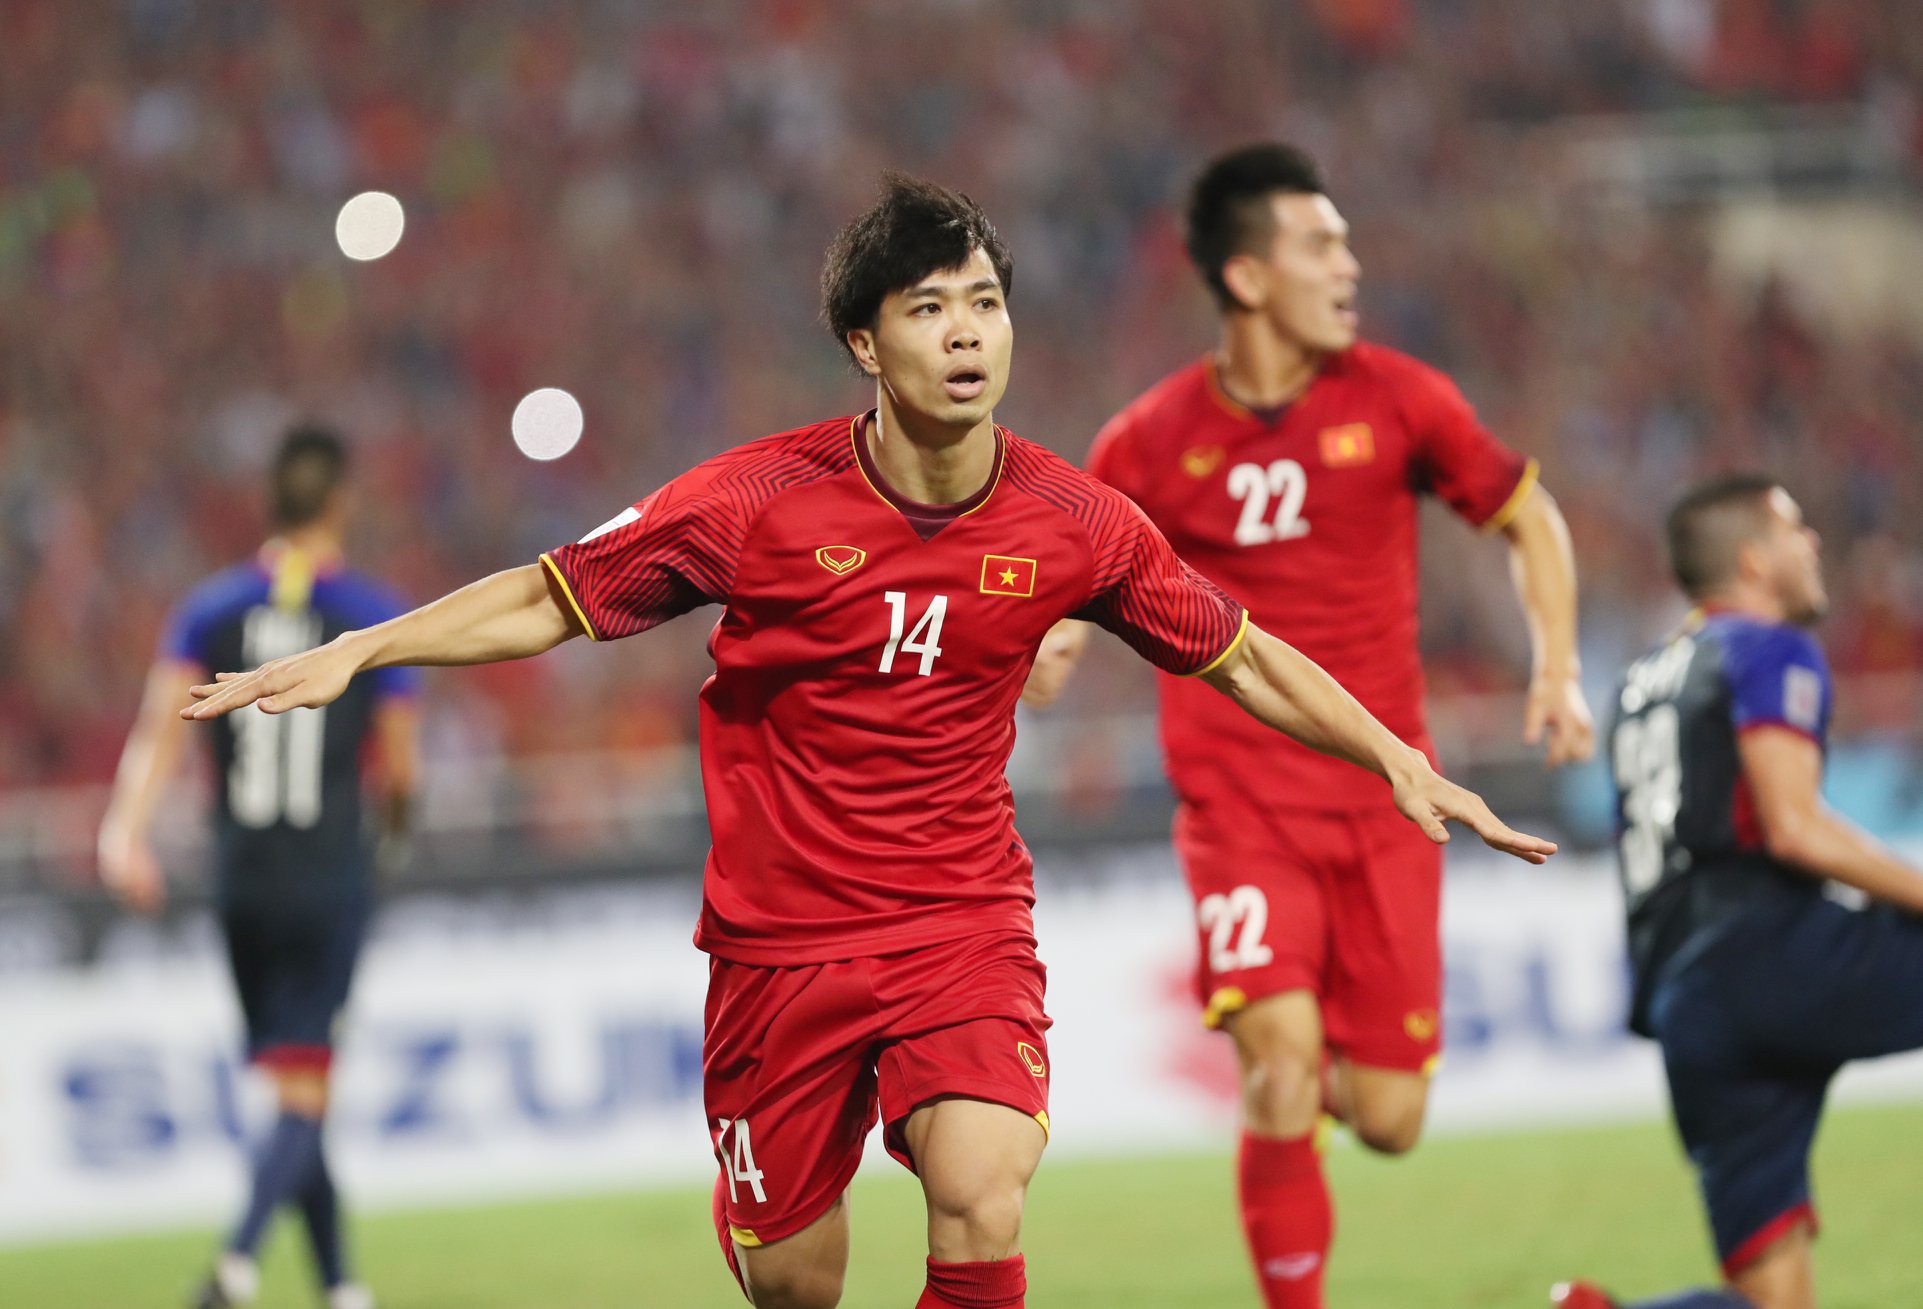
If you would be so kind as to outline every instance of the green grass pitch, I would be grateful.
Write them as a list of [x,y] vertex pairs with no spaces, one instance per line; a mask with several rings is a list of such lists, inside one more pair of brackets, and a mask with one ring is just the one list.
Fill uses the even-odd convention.
[[[1551,1281],[1574,1274],[1599,1278],[1623,1294],[1645,1295],[1711,1280],[1712,1262],[1692,1185],[1667,1125],[1645,1125],[1435,1139],[1404,1160],[1381,1160],[1339,1145],[1330,1157],[1339,1215],[1329,1299],[1339,1309],[1541,1309]],[[702,1191],[680,1190],[596,1196],[458,1210],[365,1215],[355,1226],[360,1267],[386,1309],[735,1309],[743,1303],[720,1264]],[[1106,1161],[1046,1160],[1032,1188],[1026,1233],[1032,1304],[1039,1309],[1257,1309],[1236,1226],[1229,1161],[1224,1155]],[[1879,1309],[1923,1303],[1923,1265],[1911,1244],[1923,1204],[1923,1104],[1833,1111],[1817,1146],[1818,1201],[1827,1228],[1817,1248],[1824,1309]],[[174,1309],[206,1262],[213,1235],[190,1233],[0,1250],[0,1304],[19,1309]],[[919,1193],[905,1173],[870,1166],[852,1190],[854,1249],[846,1309],[907,1309],[919,1294],[924,1243]],[[262,1309],[315,1305],[298,1226],[283,1219],[268,1251]]]

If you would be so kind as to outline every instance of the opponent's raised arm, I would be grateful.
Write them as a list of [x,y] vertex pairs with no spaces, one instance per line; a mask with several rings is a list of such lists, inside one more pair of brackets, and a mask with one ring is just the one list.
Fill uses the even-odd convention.
[[1353,762],[1379,775],[1391,784],[1398,809],[1439,845],[1449,839],[1444,820],[1465,822],[1491,847],[1539,865],[1558,849],[1554,843],[1516,831],[1500,821],[1478,796],[1438,775],[1421,752],[1403,743],[1321,668],[1287,644],[1250,624],[1243,639],[1215,666],[1200,676],[1259,720],[1310,747]]
[[339,697],[355,673],[393,665],[455,666],[529,658],[586,631],[550,571],[538,564],[499,572],[387,622],[345,634],[311,651],[270,662],[250,672],[220,673],[214,683],[190,688],[195,703],[180,710],[180,717],[204,721],[256,702],[268,714],[325,704]]

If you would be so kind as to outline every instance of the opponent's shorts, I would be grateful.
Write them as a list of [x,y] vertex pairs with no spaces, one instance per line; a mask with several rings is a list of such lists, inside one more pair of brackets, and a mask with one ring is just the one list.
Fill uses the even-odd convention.
[[324,1072],[330,1067],[337,1023],[346,1002],[372,909],[372,895],[353,895],[325,901],[310,897],[293,903],[254,896],[221,904],[220,916],[231,969],[245,1023],[247,1059],[268,1068]]
[[1846,1061],[1923,1048],[1923,921],[1885,906],[1857,911],[1814,895],[1798,913],[1773,912],[1730,922],[1719,939],[1685,958],[1652,989],[1650,1025],[1661,1045],[1677,1128],[1697,1173],[1719,1258],[1731,1277],[1797,1226],[1816,1227],[1807,1162],[1830,1081]]
[[1175,819],[1175,848],[1195,899],[1199,950],[1197,985],[1206,1024],[1218,1027],[1230,1013],[1266,997],[1303,988],[1318,996],[1329,1049],[1360,1064],[1394,1070],[1430,1071],[1441,1046],[1440,849],[1391,806],[1354,811],[1282,810],[1237,804],[1199,805],[1183,803]]
[[1049,1073],[1044,1005],[1045,973],[1032,938],[993,933],[889,955],[807,966],[769,967],[712,959],[705,1018],[704,1099],[725,1192],[726,1219],[736,1242],[750,1247],[779,1241],[812,1223],[841,1196],[859,1164],[866,1135],[880,1118],[887,1151],[913,1171],[903,1129],[914,1109],[941,1097],[964,1097],[1004,1105],[1037,1119],[1046,1132]]

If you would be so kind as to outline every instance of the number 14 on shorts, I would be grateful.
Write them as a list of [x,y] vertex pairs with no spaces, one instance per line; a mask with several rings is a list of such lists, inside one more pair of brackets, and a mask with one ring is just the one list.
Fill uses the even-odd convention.
[[764,1175],[756,1166],[753,1158],[749,1125],[745,1119],[717,1119],[713,1134],[716,1153],[723,1166],[731,1202],[739,1202],[738,1187],[745,1185],[750,1189],[756,1203],[766,1203],[767,1197],[762,1183]]

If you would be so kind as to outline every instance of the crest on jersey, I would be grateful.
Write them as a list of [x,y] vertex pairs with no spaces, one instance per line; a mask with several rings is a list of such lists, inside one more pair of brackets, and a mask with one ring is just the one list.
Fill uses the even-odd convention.
[[1037,565],[1034,559],[995,555],[984,555],[979,590],[984,594],[1025,598],[1034,595]]
[[1820,676],[1814,669],[1802,666],[1792,665],[1785,670],[1784,687],[1784,703],[1785,717],[1791,725],[1815,735],[1820,722],[1822,695],[1822,684]]
[[815,556],[820,565],[837,576],[845,576],[861,566],[865,562],[866,552],[860,548],[849,546],[825,546],[817,549]]
[[1032,1075],[1037,1078],[1045,1077],[1047,1072],[1046,1064],[1039,1051],[1032,1045],[1026,1042],[1018,1042],[1016,1049],[1023,1062]]
[[1222,445],[1209,445],[1190,448],[1180,456],[1180,463],[1184,472],[1192,478],[1199,479],[1206,477],[1222,464],[1226,452]]
[[1370,463],[1376,457],[1372,429],[1368,423],[1351,423],[1323,429],[1317,441],[1323,466],[1331,468],[1349,467]]

